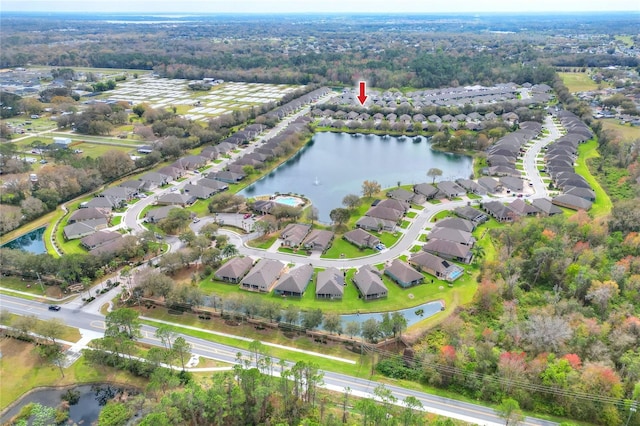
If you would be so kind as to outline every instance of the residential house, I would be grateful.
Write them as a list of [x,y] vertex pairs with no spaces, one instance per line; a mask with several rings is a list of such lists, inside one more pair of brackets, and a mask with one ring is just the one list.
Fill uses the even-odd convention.
[[386,195],[392,199],[404,204],[408,204],[412,202],[416,194],[406,190],[402,188],[397,188],[388,192]]
[[360,228],[358,228],[344,234],[343,237],[344,239],[360,248],[367,248],[365,247],[373,248],[381,243],[379,238]]
[[117,186],[133,189],[138,193],[141,193],[149,189],[149,187],[147,183],[143,181],[139,180],[128,180],[124,182],[123,182]]
[[[409,202],[405,202],[397,199],[389,198],[374,202],[376,207],[380,207],[389,208],[401,212],[403,215],[409,210],[410,206]],[[410,192],[406,191],[405,192],[413,197],[415,195]]]
[[273,289],[275,294],[290,297],[302,297],[308,285],[312,279],[314,270],[312,266],[305,264],[289,271],[281,276]]
[[390,266],[384,269],[384,274],[388,276],[399,285],[404,288],[410,287],[424,282],[424,276],[409,265],[399,259],[395,259]]
[[285,265],[279,261],[268,259],[261,259],[258,262],[240,282],[240,288],[246,290],[264,292],[270,292],[273,287],[276,283],[285,268]]
[[592,189],[588,188],[576,187],[564,187],[565,194],[574,195],[589,201],[594,202],[595,200],[595,193]]
[[283,241],[281,245],[294,248],[299,246],[303,241],[311,229],[311,225],[307,224],[290,224],[281,232],[280,237]]
[[374,206],[369,209],[364,215],[367,216],[385,220],[394,222],[398,222],[404,215],[405,212],[391,208],[380,206]]
[[521,178],[508,176],[498,178],[503,187],[515,192],[521,192],[523,189],[523,181]]
[[89,208],[85,208],[79,209],[73,212],[70,216],[67,222],[68,224],[72,224],[76,222],[81,222],[91,220],[104,220],[104,224],[106,225],[108,221],[108,216],[102,210],[95,208],[91,207]]
[[457,243],[452,241],[431,239],[422,247],[422,250],[446,259],[458,261],[464,263],[470,263],[473,255],[469,246]]
[[213,189],[205,186],[198,185],[188,184],[184,186],[184,192],[190,195],[200,199],[207,199],[217,192]]
[[221,266],[214,274],[214,278],[219,281],[234,283],[238,284],[253,266],[253,260],[249,257],[234,257]]
[[464,269],[440,257],[425,251],[413,254],[409,260],[409,264],[419,270],[427,273],[437,278],[451,282],[462,276]]
[[105,190],[98,194],[99,197],[109,197],[117,199],[121,199],[127,201],[129,201],[136,197],[139,192],[131,188],[117,187],[112,187]]
[[169,205],[153,209],[146,212],[144,220],[150,223],[157,223],[168,216],[169,212],[174,209],[178,209],[182,207],[174,205]]
[[316,298],[321,299],[339,300],[343,298],[345,284],[344,275],[341,271],[334,267],[330,267],[325,270],[318,272],[316,279]]
[[367,230],[380,231],[384,230],[387,231],[392,232],[396,229],[397,222],[393,220],[386,220],[373,217],[365,216],[358,220],[355,224],[356,228],[366,229]]
[[161,205],[176,205],[185,206],[193,204],[196,200],[195,196],[187,194],[173,193],[168,193],[160,196],[157,200],[156,204]]
[[157,172],[148,172],[140,177],[141,181],[145,182],[147,189],[151,190],[165,185],[174,179],[169,175]]
[[204,157],[197,155],[191,155],[180,158],[171,165],[184,170],[193,170],[198,169],[206,165],[208,161],[208,159]]
[[422,183],[420,184],[414,185],[413,189],[416,194],[419,194],[424,196],[426,200],[428,200],[434,198],[438,192],[438,189],[433,186],[433,185],[426,183]]
[[474,247],[475,239],[471,233],[457,229],[444,227],[434,227],[428,235],[429,239],[437,239],[451,241],[466,245],[470,247]]
[[521,199],[516,199],[508,205],[510,209],[520,216],[533,216],[538,214],[538,209],[527,203]]
[[90,235],[96,232],[96,230],[91,224],[92,221],[85,221],[83,222],[77,222],[73,224],[65,226],[63,230],[63,234],[66,240],[70,240],[82,238],[86,236]]
[[222,171],[218,172],[213,172],[208,174],[206,178],[218,180],[223,182],[231,184],[236,183],[244,179],[246,175],[243,173],[236,173],[228,171]]
[[544,198],[540,198],[532,200],[532,206],[539,210],[540,214],[547,216],[551,216],[564,213],[559,207],[552,204],[551,200]]
[[490,177],[482,177],[478,179],[478,184],[485,188],[489,193],[496,193],[502,190],[502,185],[496,180]]
[[517,214],[507,206],[498,201],[492,201],[490,202],[486,202],[482,204],[482,209],[490,215],[500,222],[510,222],[514,220]]
[[590,201],[575,195],[567,194],[563,194],[557,196],[552,199],[552,203],[557,206],[568,208],[574,210],[589,210],[593,203]]
[[176,167],[170,166],[164,166],[156,172],[170,177],[172,181],[182,177],[183,173],[184,173],[182,169]]
[[485,188],[474,181],[469,179],[460,179],[462,178],[456,180],[456,183],[466,190],[468,193],[472,193],[478,195],[486,195],[487,191]]
[[202,178],[196,182],[197,185],[202,186],[209,188],[210,188],[216,192],[213,193],[216,193],[224,191],[228,189],[228,184],[218,180],[206,178]]
[[305,249],[313,251],[318,251],[322,253],[329,249],[331,245],[335,235],[335,233],[331,231],[314,229],[309,233],[303,241],[302,245]]
[[95,197],[84,204],[83,204],[82,208],[95,208],[101,211],[105,214],[109,214],[112,210],[120,208],[125,205],[126,201],[122,199],[111,197]]
[[464,219],[469,220],[475,224],[479,224],[483,223],[489,219],[486,214],[485,214],[479,210],[469,206],[465,206],[454,209],[454,213],[458,216]]
[[466,219],[458,218],[448,217],[437,221],[434,227],[450,228],[459,230],[464,231],[470,233],[474,230],[476,225],[471,221]]
[[87,236],[82,238],[80,244],[88,250],[93,250],[101,246],[114,240],[122,238],[122,234],[118,232],[114,231],[108,231],[99,231]]
[[262,215],[264,215],[269,214],[272,209],[276,206],[275,202],[271,200],[258,200],[253,203],[252,210]]
[[374,300],[383,298],[388,296],[388,290],[383,281],[380,275],[380,272],[369,265],[364,265],[359,268],[352,280],[359,292],[361,297],[365,300]]
[[449,198],[459,197],[466,194],[465,190],[453,181],[442,181],[437,183],[438,191],[446,197]]

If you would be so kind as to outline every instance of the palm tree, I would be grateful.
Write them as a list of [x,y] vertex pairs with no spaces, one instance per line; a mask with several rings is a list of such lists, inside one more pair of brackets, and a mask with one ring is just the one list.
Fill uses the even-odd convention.
[[480,245],[476,244],[471,250],[471,252],[473,256],[474,263],[478,260],[484,258],[485,254],[485,248]]
[[222,256],[225,257],[231,257],[237,255],[239,252],[235,245],[231,244],[226,244],[228,245],[225,245],[221,252]]

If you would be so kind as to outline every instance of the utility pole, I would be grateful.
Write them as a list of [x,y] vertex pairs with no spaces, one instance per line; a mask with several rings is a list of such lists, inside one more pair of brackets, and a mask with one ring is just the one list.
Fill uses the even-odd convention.
[[43,295],[47,295],[46,294],[43,283],[42,282],[42,281],[38,272],[36,272],[37,277],[43,293]]

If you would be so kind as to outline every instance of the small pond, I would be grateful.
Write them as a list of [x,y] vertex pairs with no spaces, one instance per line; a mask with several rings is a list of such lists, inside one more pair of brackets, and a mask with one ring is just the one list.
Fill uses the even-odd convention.
[[[441,301],[433,301],[413,307],[397,311],[388,311],[390,315],[396,312],[401,313],[407,321],[407,326],[410,326],[420,321],[430,317],[441,311],[444,306]],[[361,324],[368,319],[373,318],[380,322],[383,316],[383,312],[377,313],[360,313],[344,315],[341,315],[343,330],[347,323],[355,321]]]
[[[75,404],[70,406],[69,414],[69,418],[73,423],[89,425],[96,423],[103,406],[121,392],[121,388],[106,384],[101,385],[80,385],[71,389],[80,393],[80,400]],[[0,423],[4,424],[17,414],[24,405],[33,402],[56,408],[62,403],[62,396],[68,389],[44,389],[35,391],[27,395],[20,399],[19,403],[2,415]]]
[[46,227],[41,227],[8,242],[0,247],[5,248],[18,249],[37,254],[47,253],[44,242],[44,234]]

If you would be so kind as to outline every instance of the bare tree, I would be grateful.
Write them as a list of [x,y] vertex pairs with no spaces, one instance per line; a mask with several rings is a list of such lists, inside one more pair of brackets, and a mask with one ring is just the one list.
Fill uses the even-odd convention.
[[552,350],[553,352],[557,352],[567,339],[571,338],[573,331],[569,323],[564,319],[555,315],[539,314],[533,314],[525,324],[525,338],[534,350],[539,353]]

